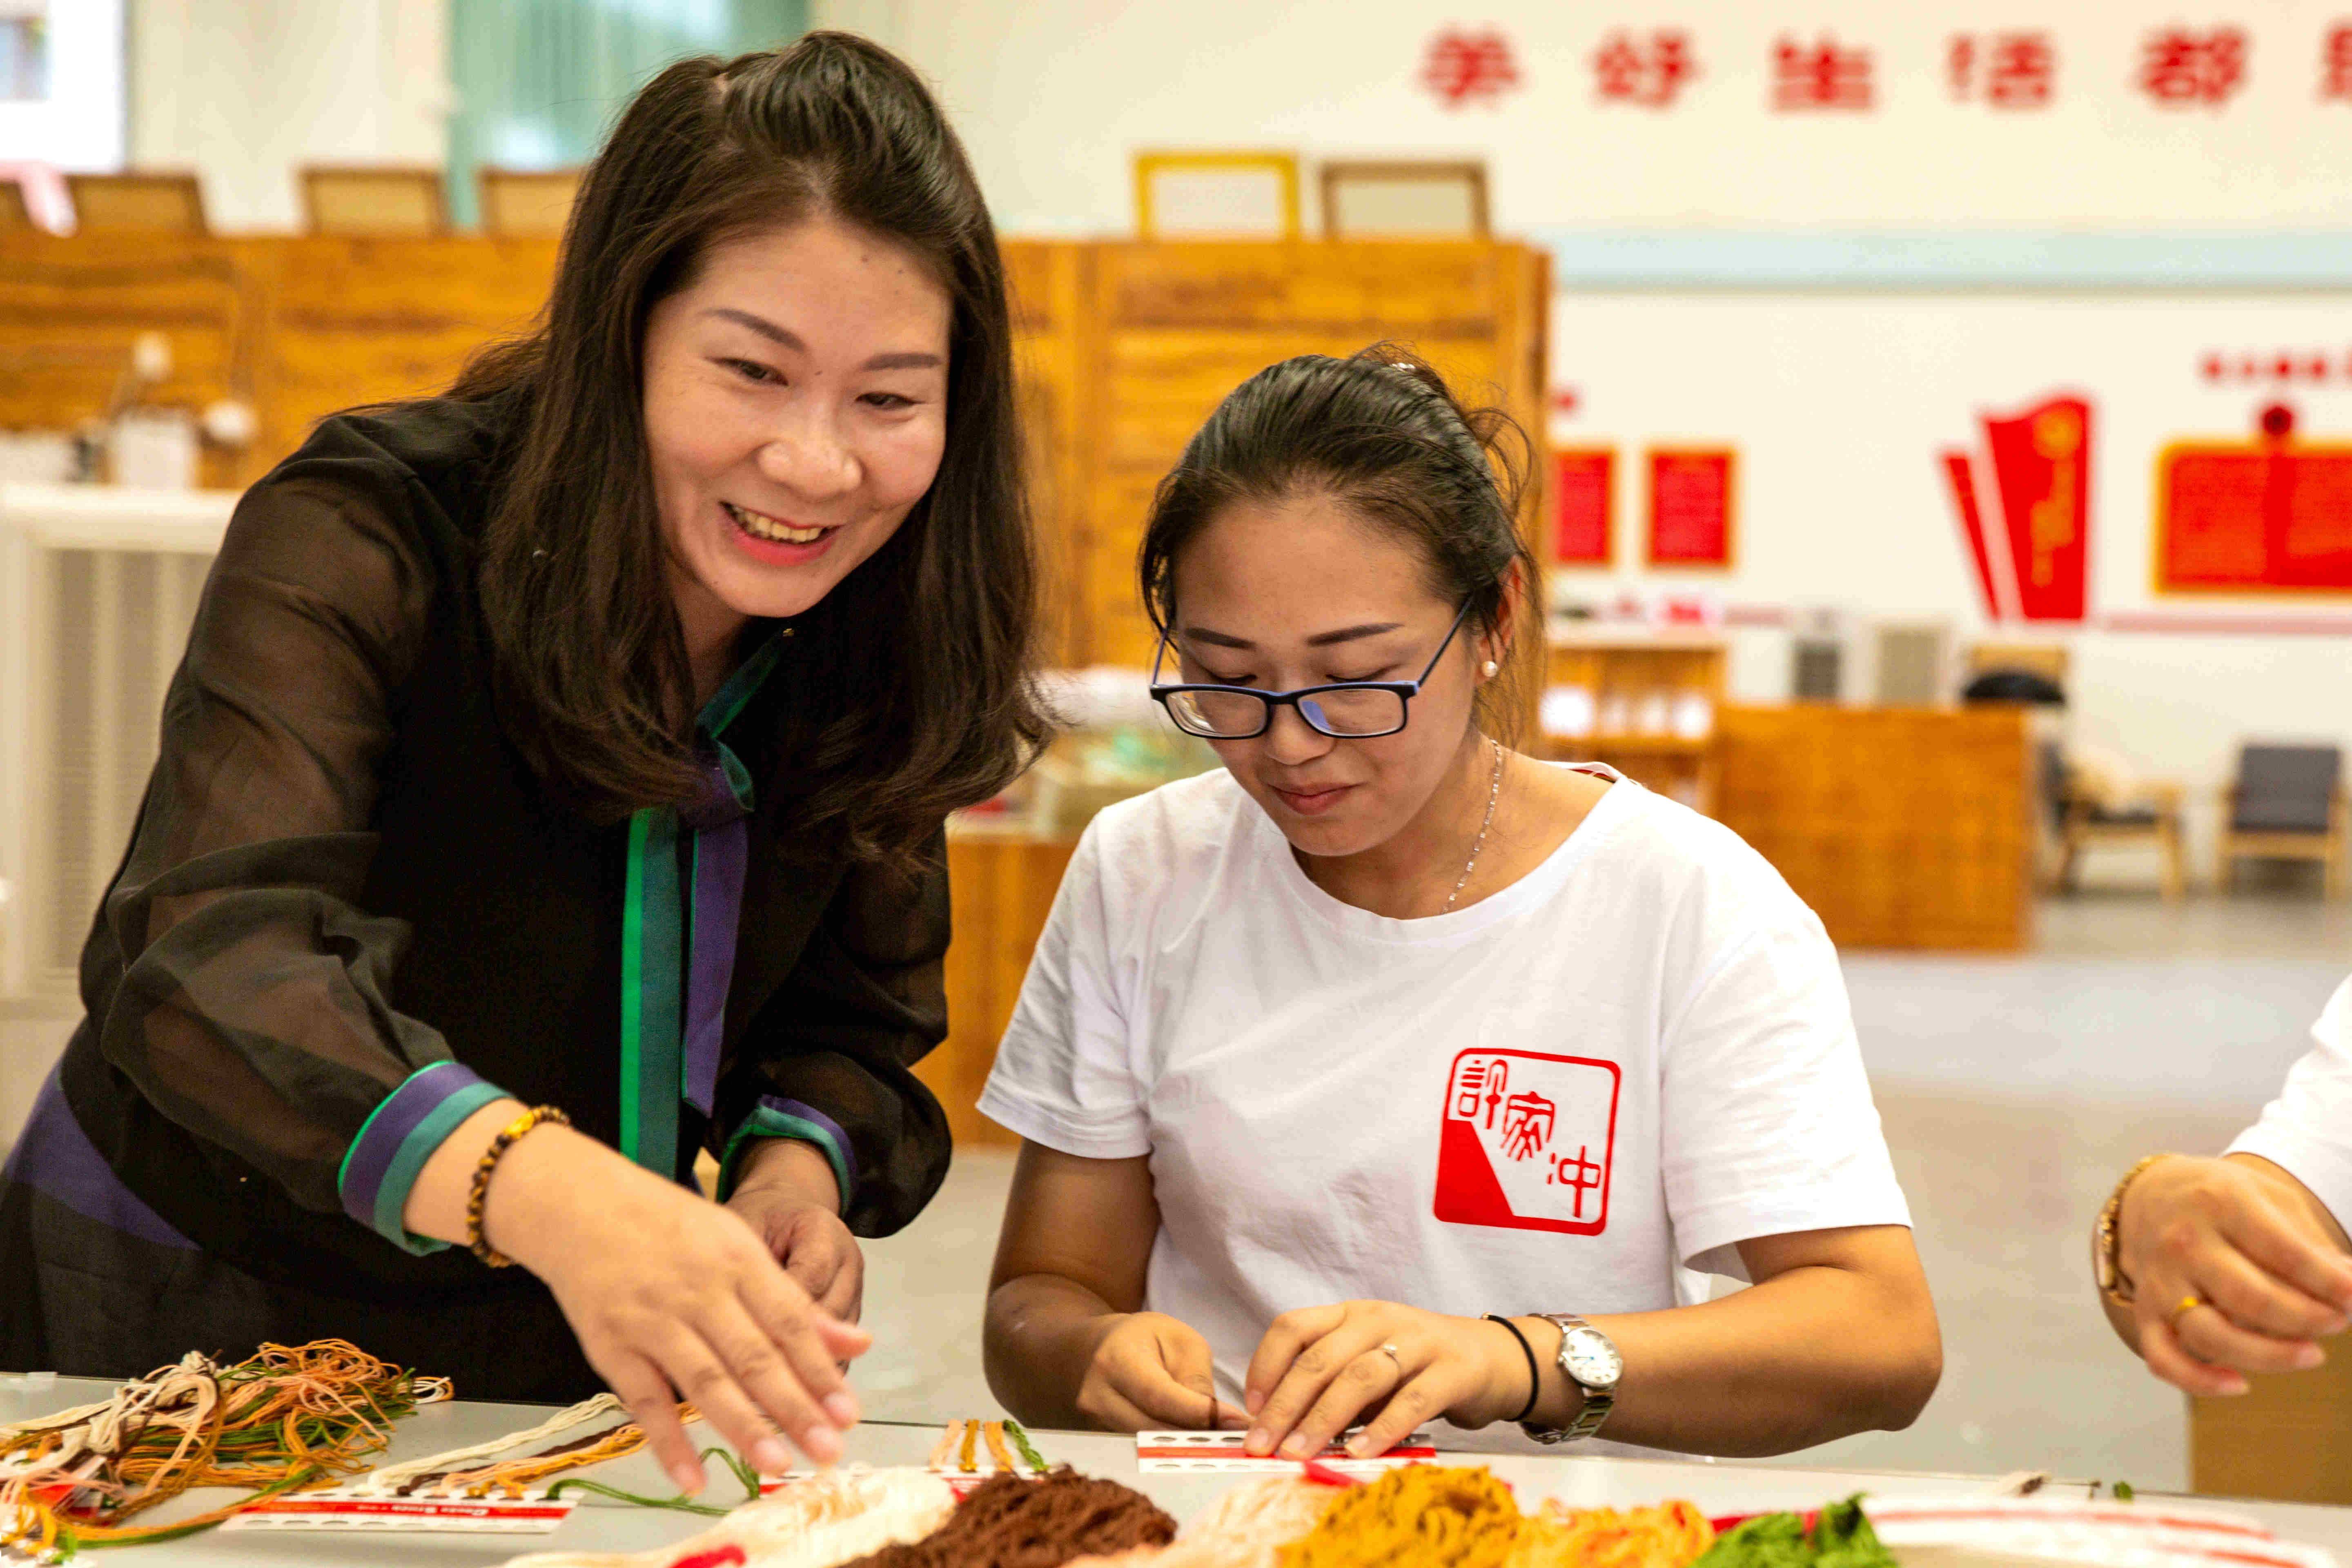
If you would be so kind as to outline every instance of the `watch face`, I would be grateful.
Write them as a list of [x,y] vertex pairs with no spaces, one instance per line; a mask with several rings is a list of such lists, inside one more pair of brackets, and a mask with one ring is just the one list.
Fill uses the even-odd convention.
[[1587,1326],[1570,1331],[1564,1338],[1560,1363],[1572,1378],[1589,1389],[1613,1388],[1622,1374],[1622,1358],[1612,1342],[1598,1330]]

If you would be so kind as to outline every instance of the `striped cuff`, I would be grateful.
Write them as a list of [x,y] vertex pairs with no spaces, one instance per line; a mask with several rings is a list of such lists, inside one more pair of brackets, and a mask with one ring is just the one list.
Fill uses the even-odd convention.
[[732,1195],[740,1163],[757,1140],[782,1137],[813,1144],[825,1155],[836,1178],[841,1213],[848,1213],[855,1184],[856,1162],[847,1134],[836,1122],[815,1109],[797,1100],[764,1096],[729,1140],[721,1161],[718,1196],[721,1203]]
[[345,1212],[405,1251],[419,1256],[445,1249],[450,1244],[414,1235],[405,1230],[402,1218],[412,1186],[434,1151],[471,1114],[506,1094],[453,1059],[434,1064],[409,1076],[372,1112],[347,1151],[339,1177],[339,1190]]

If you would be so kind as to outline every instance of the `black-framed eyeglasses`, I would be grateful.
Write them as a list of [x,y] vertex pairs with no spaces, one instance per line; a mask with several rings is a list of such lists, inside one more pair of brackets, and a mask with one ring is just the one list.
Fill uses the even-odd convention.
[[1171,638],[1164,631],[1156,647],[1150,691],[1181,730],[1202,738],[1234,740],[1256,738],[1269,730],[1276,708],[1292,706],[1313,730],[1331,738],[1370,738],[1396,733],[1406,728],[1409,700],[1424,686],[1469,614],[1466,601],[1420,677],[1411,681],[1344,682],[1279,691],[1217,684],[1161,683],[1158,675]]

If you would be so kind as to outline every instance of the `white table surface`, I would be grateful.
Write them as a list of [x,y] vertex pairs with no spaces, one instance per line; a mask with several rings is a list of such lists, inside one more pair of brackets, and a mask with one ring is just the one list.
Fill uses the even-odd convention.
[[[1524,1507],[1550,1497],[1576,1506],[1646,1504],[1685,1497],[1713,1516],[1783,1509],[1809,1509],[1860,1490],[1885,1500],[1995,1496],[2000,1478],[1747,1465],[1709,1461],[1468,1454],[1461,1461],[1487,1465],[1514,1489]],[[523,1552],[559,1549],[638,1551],[675,1542],[709,1526],[704,1517],[587,1499],[557,1531],[545,1535],[412,1534],[215,1530],[187,1538],[122,1550],[119,1568],[228,1568],[234,1564],[498,1564]],[[1131,1438],[1099,1434],[1037,1432],[1032,1436],[1045,1459],[1138,1488],[1182,1521],[1237,1482],[1231,1477],[1139,1475]],[[462,1402],[430,1406],[397,1425],[385,1462],[418,1458],[526,1428],[546,1418],[545,1407]],[[2212,1505],[2260,1519],[2284,1537],[2329,1548],[2352,1568],[2352,1509],[2231,1501]],[[878,1466],[924,1463],[941,1426],[870,1423],[848,1436],[847,1458]],[[16,1379],[0,1380],[0,1426],[103,1397],[113,1385],[99,1380],[62,1378],[34,1390]],[[640,1495],[668,1496],[672,1489],[651,1460],[641,1453],[582,1473]],[[159,1522],[214,1507],[233,1493],[196,1492],[141,1518]],[[740,1488],[714,1465],[705,1501],[730,1504]],[[2081,1498],[2083,1485],[2053,1482],[2043,1495]],[[716,1445],[710,1427],[692,1428],[702,1447]]]

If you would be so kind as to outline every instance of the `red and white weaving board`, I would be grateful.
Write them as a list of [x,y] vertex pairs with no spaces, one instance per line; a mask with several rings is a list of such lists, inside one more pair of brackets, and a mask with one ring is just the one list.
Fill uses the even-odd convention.
[[[1163,1431],[1139,1433],[1136,1437],[1138,1470],[1150,1474],[1183,1473],[1270,1474],[1295,1473],[1310,1461],[1273,1457],[1256,1458],[1244,1452],[1247,1434],[1238,1432]],[[1337,1442],[1327,1447],[1313,1461],[1339,1473],[1356,1475],[1377,1474],[1400,1466],[1435,1459],[1436,1452],[1426,1431],[1417,1431],[1382,1455],[1363,1458],[1353,1458]]]
[[572,1499],[444,1499],[370,1495],[335,1489],[274,1499],[232,1516],[220,1527],[228,1531],[247,1530],[498,1533],[548,1533],[567,1519],[575,1505]]
[[2244,1516],[2158,1501],[2089,1503],[2038,1500],[1870,1501],[1864,1510],[1882,1541],[1891,1546],[1952,1545],[2026,1557],[2045,1557],[2110,1568],[2336,1568],[2333,1555],[2323,1549],[2279,1540],[2265,1525]]

